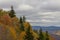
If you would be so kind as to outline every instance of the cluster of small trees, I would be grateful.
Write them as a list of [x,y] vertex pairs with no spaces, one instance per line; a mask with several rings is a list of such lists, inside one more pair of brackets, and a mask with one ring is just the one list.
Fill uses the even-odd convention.
[[[40,37],[35,39],[40,40],[50,40],[48,31],[47,30],[44,34],[41,28],[38,33],[39,36]],[[26,31],[26,35],[24,36],[24,40],[35,40],[33,34],[30,30],[30,25]]]
[[[20,17],[20,30],[25,31],[26,33],[25,38],[24,36],[24,40],[35,40],[33,34],[30,29],[30,24],[29,26],[26,30],[26,32],[24,29],[23,23],[27,20],[26,19],[24,15],[23,17]],[[39,36],[40,37],[36,39],[39,40],[49,40],[49,35],[47,30],[46,33],[43,33],[42,29],[41,27],[38,33],[37,33]],[[37,32],[37,31],[36,30],[36,32]]]
[[[29,26],[26,30],[26,31],[25,30],[24,25],[24,24],[26,21],[26,20],[25,16],[22,17],[20,17],[20,21],[19,22],[20,25],[19,30],[20,28],[21,32],[22,30],[23,32],[24,30],[26,34],[24,38],[24,40],[33,40],[34,38],[34,36],[32,34],[34,33],[30,32],[30,24]],[[16,16],[15,13],[14,8],[13,10],[13,6],[11,6],[11,9],[9,13],[9,16],[12,18]]]
[[21,17],[20,18],[20,22],[19,20],[20,26],[20,30],[23,31],[24,31],[24,24],[23,24],[25,21],[25,16]]
[[33,34],[30,29],[30,26],[29,26],[26,32],[26,34],[24,38],[24,40],[34,40],[34,38]]
[[49,35],[47,30],[45,34],[42,32],[42,28],[40,28],[39,32],[39,36],[38,40],[49,40]]
[[25,31],[26,35],[24,36],[24,40],[33,40],[34,38],[33,34],[30,29],[31,28],[29,24],[28,28],[25,30],[24,28],[24,24],[22,24],[26,22],[26,20],[25,16],[22,17],[20,17],[20,29],[21,31]]
[[[20,26],[20,30],[23,31],[24,31],[24,24],[22,23],[24,23],[26,18],[25,17],[25,16],[21,17],[20,16],[20,21],[19,22]],[[11,6],[11,10],[9,12],[9,16],[12,18],[16,16],[15,13],[14,8],[13,10],[13,6]]]

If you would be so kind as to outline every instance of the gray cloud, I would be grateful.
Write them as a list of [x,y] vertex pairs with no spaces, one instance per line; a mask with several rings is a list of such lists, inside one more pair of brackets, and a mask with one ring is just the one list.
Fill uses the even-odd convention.
[[17,0],[19,1],[15,0],[5,0],[7,1],[2,0],[1,2],[0,0],[0,8],[6,9],[10,9],[10,6],[13,5],[16,12],[17,17],[19,18],[21,16],[25,15],[27,19],[27,21],[28,21],[32,24],[30,25],[43,26],[52,26],[52,25],[56,26],[60,26],[60,7],[59,3],[60,5],[60,0]]
[[60,4],[59,6],[60,2],[59,3],[60,0],[47,0],[43,2],[42,1],[41,8],[42,10],[51,11],[60,11]]

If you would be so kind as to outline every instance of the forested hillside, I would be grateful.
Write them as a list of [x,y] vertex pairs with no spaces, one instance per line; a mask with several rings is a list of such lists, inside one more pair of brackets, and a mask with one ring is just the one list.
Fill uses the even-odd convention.
[[54,38],[53,37],[49,35],[48,31],[44,32],[43,33],[41,27],[38,33],[38,31],[34,31],[32,28],[32,27],[29,22],[26,21],[26,17],[24,16],[21,17],[20,15],[20,18],[17,18],[15,14],[16,14],[13,8],[13,6],[11,6],[11,10],[10,11],[6,11],[2,9],[0,9],[0,40],[54,40]]

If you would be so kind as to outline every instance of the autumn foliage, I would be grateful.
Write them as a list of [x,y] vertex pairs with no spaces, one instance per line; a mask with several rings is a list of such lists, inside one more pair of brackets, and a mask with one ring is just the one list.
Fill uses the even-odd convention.
[[[40,37],[37,35],[39,34],[37,34],[33,31],[31,26],[30,23],[25,21],[26,20],[24,15],[23,19],[24,18],[22,21],[22,23],[20,23],[21,19],[20,21],[16,16],[14,16],[11,18],[9,14],[9,11],[0,10],[0,40],[24,40],[25,35],[26,37],[26,32],[29,27],[30,27],[30,31],[32,34],[30,35],[34,37],[34,40],[38,40],[36,38]],[[24,31],[21,30],[22,26],[19,26],[23,24]],[[51,38],[51,37],[50,36],[50,38]]]

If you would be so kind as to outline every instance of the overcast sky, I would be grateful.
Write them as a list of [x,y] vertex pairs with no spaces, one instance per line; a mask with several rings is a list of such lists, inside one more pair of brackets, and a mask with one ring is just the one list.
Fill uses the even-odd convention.
[[0,0],[0,8],[3,8],[5,10],[10,10],[10,6],[13,5],[16,12],[17,17],[24,16],[22,15],[26,16],[27,20],[28,21],[32,24],[30,25],[37,26],[60,26],[60,0]]

